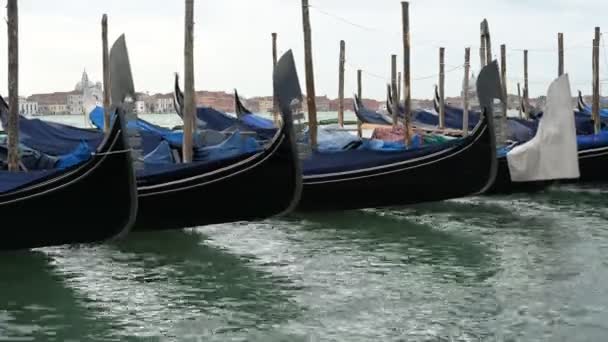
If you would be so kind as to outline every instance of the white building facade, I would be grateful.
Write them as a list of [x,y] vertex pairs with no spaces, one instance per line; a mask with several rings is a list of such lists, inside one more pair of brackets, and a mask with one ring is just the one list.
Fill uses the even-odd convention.
[[146,108],[145,101],[141,100],[139,100],[135,102],[134,109],[137,114],[143,114],[146,112]]
[[28,101],[24,98],[20,97],[19,100],[19,114],[27,116],[33,116],[38,114],[39,112],[38,103],[33,101]]
[[175,110],[172,96],[160,96],[156,98],[155,111],[157,113],[171,113],[175,112]]

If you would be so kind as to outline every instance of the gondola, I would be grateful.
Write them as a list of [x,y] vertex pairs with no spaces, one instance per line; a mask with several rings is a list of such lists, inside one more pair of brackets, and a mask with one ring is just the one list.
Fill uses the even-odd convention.
[[[539,127],[539,121],[529,121],[508,118],[508,146],[499,146],[498,155],[498,171],[495,183],[486,194],[505,194],[523,192],[536,192],[544,189],[558,180],[571,182],[573,178],[579,180],[579,173],[571,171],[580,165],[573,160],[564,161],[556,170],[563,169],[563,171],[543,174],[543,176],[523,177],[525,181],[520,179],[513,181],[512,168],[509,164],[509,154],[514,150],[522,150],[531,140],[535,140],[537,145],[529,155],[544,154],[549,154],[556,144],[555,133],[543,134],[536,134]],[[462,127],[463,110],[445,104],[445,121],[446,127],[457,129]],[[415,125],[437,127],[439,123],[439,118],[437,114],[424,111],[418,111],[413,114]],[[469,121],[469,129],[478,123],[480,119],[480,111],[471,110]],[[573,136],[566,133],[566,128],[558,139],[557,143],[568,147],[572,146],[568,143]],[[570,108],[563,104],[561,109],[557,113],[563,116],[563,120],[568,121],[568,114],[563,112],[563,108]],[[389,90],[387,97],[387,108],[393,108],[392,97]],[[367,117],[372,117],[366,109],[357,115],[363,120]],[[560,124],[568,128],[567,124],[559,123],[560,117],[553,117],[551,123]],[[525,174],[525,166],[521,166],[517,173]],[[537,167],[536,162],[531,162],[529,167],[533,170]],[[436,106],[435,110],[439,112],[438,101],[436,97],[435,102]],[[580,121],[576,116],[576,122],[580,127]],[[497,82],[500,78],[495,74]],[[499,83],[492,85],[500,87]],[[545,148],[538,148],[544,144]],[[541,139],[545,141],[538,144]],[[402,108],[399,114],[402,116]],[[566,82],[566,79],[559,82]],[[360,104],[354,108],[362,106]]]
[[[602,116],[601,121],[601,130],[599,134],[595,134],[593,120],[590,116],[589,107],[585,104],[580,91],[579,92],[577,110],[573,111],[576,129],[580,177],[575,180],[560,180],[561,183],[585,183],[604,182],[608,181],[608,175],[605,171],[608,167],[608,131],[606,127],[608,120]],[[508,118],[510,133],[509,139],[520,143],[524,143],[530,140],[526,138],[528,134],[525,132],[526,126],[530,133],[536,134],[540,120],[542,120],[544,112],[537,110],[531,120],[527,120],[518,118]],[[445,105],[446,111],[446,115],[451,115],[456,122],[462,122],[463,110],[449,105]],[[497,179],[497,184],[504,184],[504,188],[508,188],[509,184],[507,177],[502,177],[500,170]],[[499,170],[505,168],[506,160],[499,161]],[[480,113],[473,112],[470,121],[474,122]],[[538,187],[542,190],[542,185]],[[504,164],[502,168],[500,164]],[[437,98],[435,102],[437,105]]]
[[[214,158],[188,163],[173,159],[168,142],[152,130],[138,130],[143,145],[159,146],[158,150],[164,146],[170,161],[161,163],[143,163],[143,169],[137,170],[137,187],[139,207],[133,231],[151,231],[170,230],[231,222],[260,220],[291,211],[299,201],[301,185],[301,172],[296,150],[290,113],[284,113],[281,126],[262,148],[246,153],[237,153],[230,156],[218,155]],[[32,144],[41,142],[37,134],[41,127],[52,125],[55,130],[53,137],[63,148],[70,149],[77,140],[94,141],[102,132],[75,128],[67,125],[51,124],[38,120],[31,120],[20,129],[29,128],[29,132],[24,132]],[[131,75],[125,39],[123,34],[112,47],[110,56],[111,76],[112,81],[121,80],[127,85],[112,84],[112,98],[120,98],[114,104],[120,107],[127,96],[134,98],[134,94],[128,92],[116,97],[114,87],[134,91]],[[242,203],[238,199],[255,197],[262,194],[263,198]],[[202,152],[207,155],[214,153],[212,149],[203,148]],[[96,213],[103,213],[103,205],[95,206]],[[129,121],[129,127],[136,128],[133,123]]]
[[[469,137],[454,140],[450,142],[431,146],[404,150],[380,150],[370,147],[370,141],[364,139],[359,142],[359,146],[345,146],[343,150],[330,152],[313,151],[309,155],[302,158],[303,172],[303,188],[301,200],[296,210],[301,212],[328,211],[397,206],[436,201],[467,196],[483,192],[493,184],[496,172],[496,150],[491,116],[485,115]],[[283,77],[288,77],[292,89],[297,89],[299,100],[303,96],[299,92],[299,82],[292,55],[283,57],[277,67]],[[199,116],[200,121],[211,122],[213,118]],[[243,123],[242,119],[232,118],[235,123]],[[445,176],[446,169],[451,171],[450,177]]]
[[[582,93],[579,89],[578,94],[578,99],[577,106],[579,111],[586,114],[587,115],[591,115],[592,113],[592,107],[586,104],[583,98]],[[607,119],[608,119],[608,109],[600,109],[600,116],[602,120],[603,121]]]
[[[543,115],[543,111],[536,109],[531,109],[531,106],[527,105],[526,109],[534,111],[527,113],[530,119],[525,119],[517,117],[508,117],[507,122],[510,133],[510,139],[516,141],[526,141],[530,139],[535,135],[539,122]],[[572,111],[575,119],[577,135],[589,135],[594,133],[594,124],[590,117],[582,111]],[[444,104],[446,119],[446,124],[448,127],[457,126],[462,126],[463,109],[447,104]],[[472,109],[469,113],[469,125],[475,124],[479,119],[479,112]],[[437,93],[434,101],[435,111],[439,112],[439,101]],[[434,117],[435,122],[439,122],[437,116]],[[605,126],[605,122],[601,125]]]
[[[101,139],[100,143],[89,158],[66,168],[16,172],[0,171],[0,217],[14,223],[5,225],[4,238],[0,239],[0,251],[27,249],[62,245],[100,242],[126,234],[134,222],[137,210],[137,196],[134,172],[122,114],[118,114],[107,135]],[[2,99],[5,109],[7,104]]]

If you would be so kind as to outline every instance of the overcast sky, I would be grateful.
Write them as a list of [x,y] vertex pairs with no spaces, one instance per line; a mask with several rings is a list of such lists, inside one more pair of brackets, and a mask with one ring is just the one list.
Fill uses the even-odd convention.
[[[499,57],[499,44],[507,44],[509,91],[515,94],[517,82],[523,80],[523,48],[530,49],[530,88],[532,96],[544,94],[551,80],[557,76],[557,32],[565,32],[566,70],[570,75],[573,93],[579,88],[589,94],[591,87],[591,44],[594,28],[603,24],[608,32],[608,21],[602,19],[608,11],[608,0],[412,0],[410,4],[411,21],[413,97],[430,98],[437,79],[439,46],[446,47],[447,70],[463,64],[465,46],[471,46],[473,70],[479,71],[479,23],[484,18],[488,18],[493,38],[493,55]],[[170,92],[173,72],[183,72],[183,21],[184,1],[150,0],[115,0],[93,1],[71,0],[20,0],[20,92],[25,95],[40,92],[72,90],[85,68],[93,81],[101,80],[101,15],[108,13],[111,42],[122,33],[126,34],[137,91]],[[195,0],[195,77],[197,89],[229,91],[236,87],[245,97],[271,94],[271,32],[278,32],[280,53],[292,48],[297,60],[301,83],[304,87],[302,16],[300,0]],[[390,71],[390,54],[402,52],[400,6],[399,0],[310,0],[317,95],[337,95],[339,39],[347,40],[346,92],[351,95],[356,89],[356,68],[364,69],[364,96],[382,99]],[[458,69],[446,75],[447,95],[457,95],[462,84],[463,70]],[[0,92],[7,94],[7,53],[0,55]],[[608,79],[608,57],[602,48],[601,59],[602,79]],[[6,24],[2,24],[0,44],[6,48]]]

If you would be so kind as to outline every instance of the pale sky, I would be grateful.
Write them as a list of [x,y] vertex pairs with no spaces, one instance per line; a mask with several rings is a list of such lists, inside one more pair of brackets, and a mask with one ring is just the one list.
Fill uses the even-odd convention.
[[[437,79],[439,46],[445,46],[447,71],[464,63],[464,47],[471,46],[473,71],[479,71],[479,22],[485,18],[489,20],[495,57],[499,57],[501,44],[507,44],[509,91],[516,94],[516,83],[523,80],[523,49],[530,49],[530,88],[532,96],[544,94],[551,80],[557,76],[557,32],[565,33],[566,70],[570,75],[573,95],[578,88],[590,94],[593,27],[604,25],[603,30],[608,32],[608,21],[602,20],[608,12],[608,0],[412,0],[410,4],[412,47],[412,93],[415,98],[430,98]],[[112,0],[94,1],[72,0],[20,0],[20,92],[24,95],[41,92],[72,90],[85,68],[93,81],[101,80],[101,15],[106,12],[109,17],[110,44],[122,33],[126,34],[137,91],[170,92],[174,72],[183,73],[183,21],[184,1],[138,0]],[[271,32],[277,32],[280,53],[293,48],[303,89],[304,86],[302,16],[300,0],[195,0],[195,77],[197,89],[230,91],[236,87],[243,96],[268,95],[272,93],[271,66]],[[364,69],[364,96],[383,99],[390,70],[390,54],[402,52],[400,0],[310,0],[317,95],[337,96],[339,40],[345,39],[347,47],[346,94],[356,92],[356,68]],[[6,23],[2,24],[0,43],[5,52],[0,55],[0,92],[7,96]],[[465,71],[458,69],[446,75],[446,92],[450,97],[459,93]],[[608,56],[603,48],[600,55],[601,79],[608,79]]]

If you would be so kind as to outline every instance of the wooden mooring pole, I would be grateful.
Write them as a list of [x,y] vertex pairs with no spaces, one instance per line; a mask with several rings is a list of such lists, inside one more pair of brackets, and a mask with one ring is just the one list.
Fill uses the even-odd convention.
[[410,127],[411,123],[411,77],[410,70],[411,72],[410,57],[410,33],[409,10],[409,2],[405,1],[402,1],[402,12],[403,42],[404,80],[403,90],[404,92],[404,121],[405,141],[406,147],[411,145]]
[[463,135],[464,137],[468,136],[469,132],[469,88],[470,66],[470,48],[465,48],[465,68],[463,88]]
[[519,118],[522,119],[523,117],[522,99],[521,92],[521,88],[520,83],[517,83],[518,93],[518,99],[519,107],[518,105],[519,111]]
[[593,67],[593,93],[592,114],[594,122],[594,128],[595,134],[599,134],[601,130],[600,109],[600,95],[599,72],[600,67],[599,62],[599,55],[600,33],[600,28],[596,26],[595,31],[595,36],[593,42],[593,57],[592,61]]
[[[524,105],[528,105],[529,98],[529,94],[528,73],[528,50],[524,50],[524,86],[523,93],[524,101]],[[524,107],[523,110],[527,119],[529,119],[529,109]]]
[[338,97],[339,95],[338,110],[338,122],[340,127],[343,128],[344,126],[344,109],[345,111],[344,102],[344,92],[345,70],[345,41],[341,39],[340,44],[339,71],[339,92]]
[[8,79],[9,105],[8,126],[7,130],[8,136],[8,165],[9,171],[18,172],[20,163],[19,152],[19,115],[18,111],[19,107],[19,93],[18,95],[19,87],[19,67],[18,62],[19,58],[18,33],[18,9],[17,0],[8,0],[7,8],[8,26]]
[[490,32],[489,28],[489,24],[487,20],[488,19],[484,19],[481,24],[481,33],[484,40],[485,51],[486,55],[485,60],[485,65],[487,65],[492,62],[492,49]]
[[102,18],[102,51],[103,55],[102,59],[103,69],[103,96],[104,118],[104,132],[108,133],[110,129],[110,124],[111,120],[110,118],[111,94],[110,75],[109,58],[108,35],[108,19],[105,13]]
[[312,51],[312,42],[309,9],[309,0],[302,0],[303,25],[304,37],[305,61],[306,84],[307,88],[307,99],[310,139],[311,146],[313,150],[317,148],[317,118],[316,99]]
[[399,107],[397,91],[397,55],[393,54],[391,57],[391,91],[393,95],[392,108],[393,128],[397,128],[398,124],[398,113]]
[[399,104],[400,102],[404,97],[402,93],[402,72],[398,72],[397,79],[397,95],[393,97],[397,98],[394,100]]
[[[278,61],[277,42],[277,33],[272,33],[272,45],[273,71],[276,66]],[[280,116],[279,107],[278,101],[276,93],[274,93],[274,86],[273,89],[273,112],[274,120],[275,124],[278,124]]]
[[558,33],[558,77],[562,76],[564,73],[564,38],[563,33]]
[[502,93],[504,101],[503,102],[503,115],[507,118],[508,106],[508,95],[507,76],[507,72],[506,49],[506,45],[502,43],[501,48],[501,69],[502,89]]
[[184,58],[185,68],[184,73],[185,77],[184,98],[184,112],[183,159],[184,163],[191,163],[193,160],[193,122],[196,114],[194,82],[194,67],[193,44],[193,22],[194,0],[186,0],[185,3],[186,12],[185,17],[185,37]]
[[[362,83],[362,70],[358,69],[360,70],[357,70],[357,90],[358,98],[359,98],[361,102],[363,102]],[[363,134],[362,129],[362,122],[358,118],[357,122],[358,127],[357,129],[359,138],[362,138]]]
[[445,129],[445,48],[441,47],[439,51],[439,70],[440,68],[439,77],[439,94],[440,100],[439,107],[439,129]]

